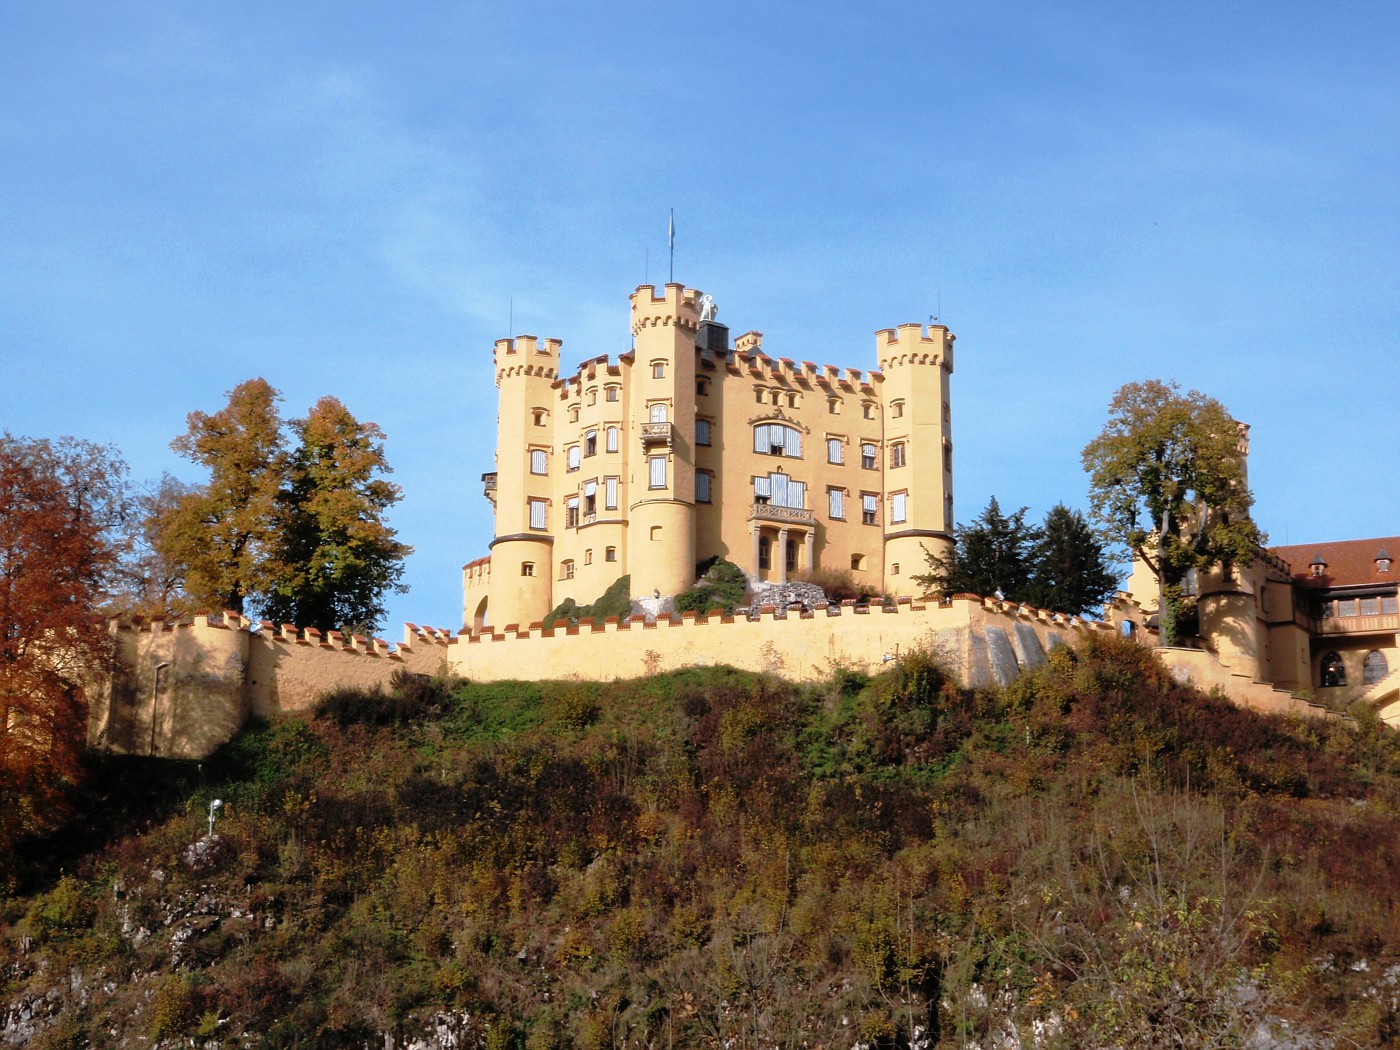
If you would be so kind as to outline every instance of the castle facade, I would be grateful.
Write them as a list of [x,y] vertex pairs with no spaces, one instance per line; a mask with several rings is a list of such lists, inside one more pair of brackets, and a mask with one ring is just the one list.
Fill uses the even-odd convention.
[[520,336],[495,343],[498,427],[495,470],[482,475],[486,494],[496,509],[491,553],[464,566],[464,628],[536,624],[566,598],[591,603],[621,576],[630,575],[632,598],[666,598],[694,586],[699,561],[719,556],[741,566],[753,583],[786,582],[823,568],[849,572],[857,583],[900,597],[920,593],[911,576],[925,570],[924,548],[941,555],[952,545],[953,516],[950,382],[954,337],[944,326],[909,324],[876,332],[877,369],[865,371],[768,354],[756,330],[731,339],[708,296],[679,284],[640,287],[631,296],[631,349],[615,358],[596,356],[566,376],[560,369],[561,341]]

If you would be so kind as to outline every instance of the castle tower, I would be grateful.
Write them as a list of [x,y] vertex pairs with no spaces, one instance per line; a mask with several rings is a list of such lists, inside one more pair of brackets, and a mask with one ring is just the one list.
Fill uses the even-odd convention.
[[[1197,601],[1200,636],[1212,640],[1218,659],[1237,673],[1256,680],[1263,677],[1268,664],[1267,629],[1260,616],[1256,591],[1261,584],[1263,566],[1242,569],[1234,566],[1218,564],[1198,576],[1199,595]],[[1238,422],[1238,451],[1241,468],[1241,484],[1247,488],[1248,439],[1249,425]]]
[[555,463],[553,405],[553,386],[558,377],[560,341],[554,338],[540,343],[534,336],[496,340],[494,351],[498,397],[498,434],[495,491],[495,537],[491,544],[490,622],[495,625],[523,624],[541,618],[552,606],[553,534],[564,511],[553,503],[553,478],[562,465]]
[[953,335],[942,325],[907,324],[876,333],[878,359],[884,378],[882,393],[884,413],[884,559],[887,589],[899,595],[919,592],[911,577],[926,570],[925,548],[936,557],[951,552],[953,534],[952,457],[950,379],[953,369]]
[[695,583],[695,488],[696,338],[700,314],[700,293],[671,282],[658,295],[654,286],[642,285],[631,295],[633,360],[628,409],[634,450],[629,490],[628,560],[633,595],[674,595]]

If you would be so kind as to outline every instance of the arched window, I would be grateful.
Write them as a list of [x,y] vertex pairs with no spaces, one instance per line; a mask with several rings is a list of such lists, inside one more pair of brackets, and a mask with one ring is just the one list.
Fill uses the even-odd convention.
[[1373,650],[1366,655],[1363,664],[1363,683],[1369,685],[1378,683],[1388,675],[1388,663],[1384,654],[1379,651]]
[[597,452],[597,430],[588,430],[585,435],[584,456],[594,456]]
[[565,580],[570,580],[574,578],[575,574],[575,562],[571,559],[566,559],[561,562],[560,575],[560,579]]
[[905,466],[906,462],[906,445],[902,442],[895,442],[890,447],[890,466],[893,468],[900,468]]
[[796,428],[777,423],[758,424],[754,429],[754,441],[753,448],[756,453],[797,458],[802,457],[802,434]]
[[613,454],[619,450],[619,429],[615,426],[609,426],[606,431],[606,451]]
[[1325,655],[1321,664],[1321,686],[1327,687],[1346,686],[1345,668],[1339,652],[1333,651]]
[[663,403],[657,403],[650,406],[650,421],[654,423],[667,422],[668,410],[667,405]]
[[581,451],[579,446],[573,445],[568,448],[567,453],[567,469],[570,471],[575,471],[579,469],[581,464]]
[[530,453],[530,473],[537,475],[543,475],[547,474],[547,454],[545,450],[537,449],[533,449]]

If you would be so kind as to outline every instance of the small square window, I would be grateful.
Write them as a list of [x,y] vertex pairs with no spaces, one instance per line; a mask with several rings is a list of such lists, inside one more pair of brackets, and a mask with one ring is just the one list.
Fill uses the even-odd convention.
[[521,563],[521,577],[533,577],[535,570],[534,563],[526,561]]
[[608,562],[617,562],[617,552],[616,547],[610,546],[605,548],[605,560]]
[[656,361],[652,363],[652,375],[654,379],[660,379],[665,377],[665,363],[662,361]]
[[616,402],[619,400],[620,392],[619,388],[615,386],[610,386],[606,388],[605,395],[605,400],[608,402]]

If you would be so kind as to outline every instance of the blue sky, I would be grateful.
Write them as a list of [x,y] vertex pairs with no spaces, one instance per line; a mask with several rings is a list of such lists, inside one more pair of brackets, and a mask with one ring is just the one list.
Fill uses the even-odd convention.
[[665,281],[667,209],[677,210],[676,279],[713,294],[733,331],[762,330],[770,353],[860,368],[874,367],[874,330],[940,314],[958,336],[954,399],[956,517],[970,520],[994,493],[1005,507],[1085,504],[1079,449],[1101,428],[1112,392],[1125,381],[1162,377],[1208,392],[1253,426],[1251,469],[1258,521],[1278,544],[1400,533],[1394,462],[1399,445],[1400,219],[1400,6],[1393,3],[653,3],[73,3],[0,0],[0,428],[35,437],[70,434],[118,446],[137,480],[200,473],[168,450],[190,409],[217,410],[237,382],[261,374],[283,393],[289,417],[330,393],[382,428],[403,499],[392,520],[416,551],[383,633],[397,639],[402,620],[452,627],[460,623],[460,564],[485,552],[492,530],[478,475],[493,468],[492,340],[516,332],[563,338],[566,364],[627,348],[627,296],[638,283]]

